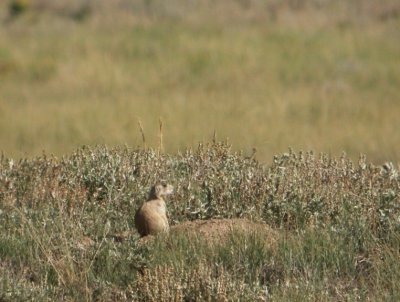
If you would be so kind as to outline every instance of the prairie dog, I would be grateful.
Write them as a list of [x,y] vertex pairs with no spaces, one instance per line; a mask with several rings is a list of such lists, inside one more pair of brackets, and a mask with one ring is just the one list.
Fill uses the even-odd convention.
[[154,235],[161,232],[168,232],[169,228],[168,220],[166,214],[166,205],[163,197],[169,195],[173,193],[173,186],[165,183],[161,183],[153,186],[150,190],[148,198],[143,204],[137,211],[135,215],[135,226],[139,233],[143,237],[149,235]]

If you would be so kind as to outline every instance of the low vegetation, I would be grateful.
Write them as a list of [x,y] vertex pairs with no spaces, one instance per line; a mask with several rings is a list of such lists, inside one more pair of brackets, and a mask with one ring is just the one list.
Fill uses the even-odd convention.
[[[106,300],[165,301],[223,301],[230,300],[253,301],[304,301],[308,300],[331,301],[355,300],[364,301],[396,301],[400,299],[400,199],[399,169],[388,162],[383,168],[372,165],[362,156],[356,164],[344,156],[334,158],[327,155],[291,151],[275,157],[271,165],[265,166],[253,158],[234,152],[224,143],[213,142],[175,155],[162,154],[159,150],[97,147],[93,148],[84,147],[60,159],[45,154],[31,159],[12,160],[2,155],[0,165],[0,295],[2,301]],[[210,242],[202,237],[174,231],[170,236],[160,236],[145,244],[140,243],[139,236],[132,230],[135,210],[145,198],[149,187],[159,179],[166,179],[174,185],[176,193],[168,199],[169,218],[172,225],[183,225],[189,221],[222,218],[245,218],[270,229],[270,233],[254,231],[234,231],[223,240]],[[117,240],[115,235],[129,231],[124,240]]]

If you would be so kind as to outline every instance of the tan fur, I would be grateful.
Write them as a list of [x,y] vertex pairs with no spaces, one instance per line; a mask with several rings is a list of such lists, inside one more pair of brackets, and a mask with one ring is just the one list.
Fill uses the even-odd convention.
[[154,235],[161,232],[169,232],[169,225],[166,213],[166,205],[163,196],[167,195],[172,194],[173,190],[173,186],[166,184],[157,184],[151,188],[148,199],[138,210],[135,215],[135,226],[141,236]]

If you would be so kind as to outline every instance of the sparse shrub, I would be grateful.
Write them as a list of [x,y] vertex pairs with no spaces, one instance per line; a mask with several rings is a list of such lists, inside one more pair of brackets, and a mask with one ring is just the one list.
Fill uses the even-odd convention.
[[9,11],[10,15],[14,17],[19,15],[25,12],[29,9],[30,4],[30,0],[11,0],[9,6]]
[[87,3],[83,4],[76,9],[75,11],[71,12],[71,18],[77,21],[79,21],[81,22],[85,20],[89,17],[92,12],[92,9],[90,5],[86,2]]

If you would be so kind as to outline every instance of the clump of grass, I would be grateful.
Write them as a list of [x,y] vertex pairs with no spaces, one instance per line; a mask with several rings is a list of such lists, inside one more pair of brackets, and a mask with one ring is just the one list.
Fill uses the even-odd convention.
[[[112,300],[183,300],[189,297],[251,301],[269,298],[276,300],[333,299],[382,299],[399,296],[398,262],[400,242],[399,171],[391,164],[376,168],[362,156],[357,164],[345,157],[333,158],[323,154],[317,156],[310,152],[289,152],[275,157],[271,166],[264,166],[254,159],[232,151],[229,145],[213,141],[185,151],[178,155],[170,155],[150,148],[133,150],[127,148],[83,147],[60,159],[44,154],[32,159],[11,160],[3,155],[0,159],[0,271],[3,299],[83,299],[88,301],[106,297]],[[203,239],[179,233],[157,239],[145,245],[138,243],[138,235],[131,232],[121,243],[112,235],[132,230],[135,210],[145,198],[149,187],[159,179],[166,179],[176,187],[176,194],[168,201],[169,217],[172,224],[198,219],[221,218],[245,218],[267,224],[274,229],[274,244],[260,232],[234,232],[224,240],[211,244]]]
[[262,297],[262,292],[252,287],[242,279],[238,278],[232,278],[232,275],[221,267],[214,268],[208,265],[200,264],[200,265],[191,267],[188,271],[187,268],[176,269],[168,266],[159,266],[152,270],[145,270],[143,275],[138,276],[137,287],[139,300],[148,301],[183,301],[192,300],[196,301],[200,300],[213,301],[230,301],[234,300],[247,301],[254,301]]

